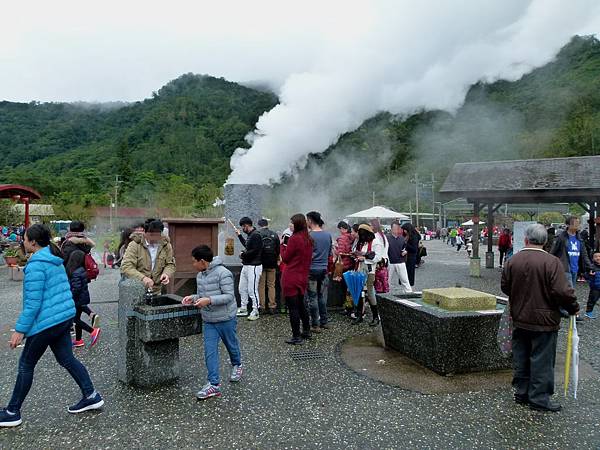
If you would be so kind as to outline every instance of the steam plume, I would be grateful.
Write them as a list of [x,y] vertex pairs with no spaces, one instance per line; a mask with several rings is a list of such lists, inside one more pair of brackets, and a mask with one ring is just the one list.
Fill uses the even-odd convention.
[[231,160],[232,172],[227,183],[272,183],[304,166],[309,154],[321,152],[337,141],[341,134],[357,129],[363,121],[381,111],[404,115],[423,109],[440,109],[452,111],[462,104],[468,86],[480,80],[491,81],[498,79],[516,80],[529,71],[549,61],[571,36],[598,20],[600,10],[596,1],[576,0],[567,3],[559,0],[531,0],[440,2],[416,2],[408,1],[362,2],[364,23],[348,25],[330,36],[312,66],[287,78],[280,91],[281,103],[259,119],[254,133],[248,137],[251,149],[237,149]]

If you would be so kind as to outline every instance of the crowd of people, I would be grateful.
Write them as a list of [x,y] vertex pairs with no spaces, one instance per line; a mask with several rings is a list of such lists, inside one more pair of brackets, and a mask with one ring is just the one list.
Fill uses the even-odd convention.
[[[231,363],[230,382],[240,382],[244,372],[237,329],[238,316],[255,322],[263,314],[289,313],[291,332],[287,344],[298,345],[329,328],[327,293],[330,280],[339,284],[346,294],[345,311],[355,325],[363,322],[367,302],[371,312],[370,326],[378,326],[380,321],[376,293],[389,291],[390,283],[405,292],[412,292],[419,260],[425,255],[421,232],[410,223],[393,223],[386,233],[378,220],[353,224],[342,221],[337,224],[337,236],[328,231],[320,212],[292,215],[288,228],[279,235],[271,230],[266,219],[259,220],[256,229],[250,217],[242,217],[236,230],[243,249],[239,256],[242,264],[238,288],[242,304],[236,302],[234,276],[209,246],[199,245],[191,250],[192,265],[198,273],[196,294],[184,297],[181,302],[201,309],[207,382],[196,395],[201,400],[222,395],[219,368],[219,343],[223,340]],[[89,347],[96,345],[100,334],[99,317],[90,307],[89,283],[99,275],[98,266],[90,254],[95,244],[85,233],[84,223],[73,221],[66,236],[55,243],[47,226],[35,224],[23,232],[23,245],[30,258],[25,269],[23,307],[9,345],[15,349],[25,340],[12,397],[6,408],[0,410],[0,427],[21,425],[21,407],[31,387],[35,366],[49,347],[60,365],[66,369],[80,387],[82,399],[67,410],[73,414],[103,407],[104,401],[93,385],[87,369],[73,354],[73,348],[84,347],[83,332],[89,333]],[[515,400],[541,410],[556,411],[561,407],[551,401],[556,337],[561,315],[575,315],[579,309],[573,288],[579,277],[584,275],[590,287],[585,317],[595,319],[593,310],[600,296],[600,248],[590,246],[580,231],[580,220],[571,216],[560,234],[549,233],[543,225],[530,226],[526,231],[525,250],[505,261],[512,248],[510,229],[499,230],[498,246],[504,266],[501,288],[510,298],[509,306],[513,322],[513,343]],[[176,266],[173,250],[161,220],[151,219],[123,231],[115,261],[124,278],[137,279],[154,295],[173,280]],[[364,273],[364,290],[352,299],[344,274],[350,271]],[[438,237],[456,246],[469,239],[468,230],[454,229],[441,230]]]
[[[241,301],[236,316],[245,316],[252,321],[259,319],[262,313],[273,314],[289,311],[292,337],[286,341],[290,344],[297,345],[328,328],[327,295],[330,279],[342,285],[342,290],[346,292],[345,311],[355,325],[364,321],[365,303],[369,304],[371,312],[370,326],[377,326],[380,321],[375,293],[389,292],[390,282],[406,292],[411,292],[415,282],[415,271],[424,248],[420,243],[422,235],[409,223],[393,222],[390,233],[385,233],[378,219],[362,223],[350,224],[341,220],[337,225],[337,236],[327,230],[321,214],[314,210],[304,215],[299,213],[291,217],[289,225],[280,235],[269,229],[266,219],[259,220],[257,229],[249,217],[241,218],[236,232],[243,247],[240,257],[242,264],[239,286]],[[365,288],[357,302],[352,301],[345,282],[344,273],[351,270],[362,272],[366,275]],[[278,284],[281,295],[277,300],[276,289]]]
[[22,242],[25,230],[25,226],[22,224],[15,226],[4,226],[0,227],[0,239],[10,242]]

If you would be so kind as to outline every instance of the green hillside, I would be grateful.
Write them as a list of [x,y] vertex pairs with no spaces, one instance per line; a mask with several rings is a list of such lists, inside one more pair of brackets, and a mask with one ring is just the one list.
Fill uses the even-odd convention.
[[[59,103],[0,103],[0,166],[5,168],[0,173],[0,181],[23,183],[35,187],[45,196],[59,203],[107,204],[116,174],[121,178],[122,203],[140,206],[145,204],[172,203],[172,197],[198,203],[212,201],[229,173],[229,159],[235,148],[246,145],[243,137],[251,130],[261,114],[275,105],[278,100],[275,96],[217,78],[187,74],[167,84],[147,100],[126,105],[79,105]],[[196,194],[201,187],[205,198]]]
[[[132,104],[91,105],[50,103],[0,103],[0,181],[30,184],[56,205],[108,205],[116,174],[122,180],[119,203],[138,206],[175,206],[181,214],[200,211],[212,202],[229,173],[229,158],[236,147],[245,145],[244,136],[252,130],[259,116],[278,102],[274,95],[212,77],[187,74],[167,84],[149,99]],[[440,111],[423,111],[405,118],[382,113],[365,122],[357,131],[342,136],[339,142],[324,153],[310,158],[307,166],[295,180],[288,179],[274,190],[281,195],[296,198],[326,198],[329,205],[370,205],[375,194],[377,203],[405,209],[416,188],[411,181],[417,173],[421,180],[431,180],[432,173],[438,188],[453,162],[600,154],[600,42],[593,37],[574,37],[549,64],[534,70],[516,82],[479,83],[470,87],[464,105],[452,114]],[[306,179],[327,179],[326,196],[313,196]],[[420,187],[425,202],[432,187],[425,185]]]

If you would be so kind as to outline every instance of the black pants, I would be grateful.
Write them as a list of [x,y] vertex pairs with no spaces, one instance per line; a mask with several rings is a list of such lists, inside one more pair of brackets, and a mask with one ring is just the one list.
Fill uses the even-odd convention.
[[82,329],[89,333],[93,332],[93,328],[81,319],[81,316],[85,308],[90,309],[85,305],[81,306],[76,306],[76,314],[74,320],[75,326],[76,340],[82,340]]
[[507,251],[508,253],[508,249],[499,247],[499,265],[502,266],[504,261],[504,256],[505,258]]
[[412,254],[414,255],[408,255],[406,261],[406,266],[409,282],[412,288],[413,285],[414,287],[415,282],[415,278],[416,258],[416,254]]
[[527,398],[530,402],[538,405],[547,406],[554,391],[554,373],[557,339],[557,331],[543,332],[531,331],[514,327],[512,338],[513,366],[513,379],[512,383],[515,390],[515,394],[523,398]]
[[288,308],[290,321],[292,332],[294,337],[300,337],[301,334],[300,329],[300,322],[302,322],[303,331],[308,332],[310,329],[310,325],[308,313],[304,300],[304,295],[298,293],[296,296],[290,297],[286,297],[286,301]]
[[586,308],[586,312],[592,312],[595,305],[600,297],[600,290],[592,289],[590,289],[588,300]]
[[24,347],[19,360],[18,373],[12,397],[7,408],[10,412],[19,412],[33,382],[34,368],[49,346],[52,351],[58,363],[68,371],[80,388],[83,396],[87,397],[95,391],[88,372],[81,362],[74,357],[70,333],[71,319],[26,338]]

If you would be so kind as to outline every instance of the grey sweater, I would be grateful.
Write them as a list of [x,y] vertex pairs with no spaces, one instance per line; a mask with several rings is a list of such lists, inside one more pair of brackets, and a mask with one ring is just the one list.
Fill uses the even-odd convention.
[[233,275],[228,269],[224,267],[221,258],[217,256],[213,260],[206,271],[197,273],[197,294],[193,296],[195,300],[200,298],[207,297],[211,299],[211,304],[201,309],[203,321],[213,323],[226,321],[236,317],[237,305],[234,293],[234,280]]

